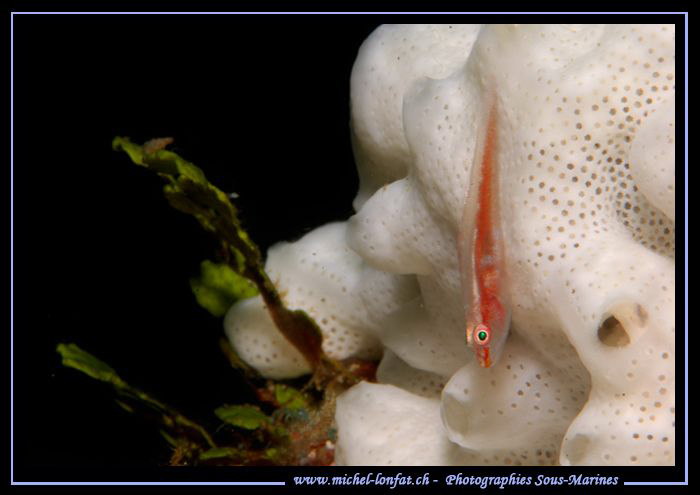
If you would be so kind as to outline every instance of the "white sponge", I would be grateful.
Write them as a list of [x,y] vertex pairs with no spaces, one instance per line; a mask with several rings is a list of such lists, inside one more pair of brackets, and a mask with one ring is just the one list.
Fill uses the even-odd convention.
[[[323,350],[331,357],[341,360],[350,357],[376,359],[382,354],[379,341],[363,329],[368,326],[366,312],[357,291],[360,268],[363,264],[361,260],[345,243],[345,223],[332,223],[311,232],[295,243],[279,243],[269,250],[266,271],[277,288],[286,306],[291,309],[303,309],[320,325],[323,336]],[[300,353],[289,344],[276,328],[263,304],[261,296],[237,302],[228,312],[225,321],[227,335],[243,360],[270,378],[292,378],[311,371]]]
[[630,168],[636,184],[649,202],[662,211],[671,221],[675,223],[675,98],[668,99],[654,112],[640,129],[633,141],[630,151]]
[[226,333],[232,345],[242,360],[268,378],[277,379],[295,378],[311,371],[309,366],[302,354],[298,351],[280,334],[265,307],[261,297],[256,297],[242,300],[238,302],[229,310],[224,321]]
[[445,379],[439,375],[412,367],[406,363],[390,350],[386,350],[378,368],[376,373],[377,379],[380,383],[391,384],[417,395],[429,398],[439,398],[445,385]]
[[587,397],[590,384],[588,374],[572,358],[569,362],[572,366],[558,367],[539,354],[518,335],[514,334],[510,338],[507,348],[494,368],[482,369],[475,361],[465,366],[450,379],[442,394],[442,417],[450,439],[463,447],[479,451],[492,449],[517,452],[517,458],[528,464],[550,464],[555,462],[566,429],[583,405]]
[[[346,223],[322,227],[296,242],[271,249],[267,266],[292,307],[302,307],[322,323],[325,349],[333,356],[384,357],[377,373],[381,384],[359,384],[337,400],[337,464],[460,464],[671,465],[675,462],[675,173],[674,169],[675,41],[674,26],[650,25],[609,25],[385,26],[374,32],[360,50],[351,81],[353,142],[362,185],[354,203],[357,213]],[[500,173],[497,197],[504,243],[505,295],[512,305],[512,329],[500,359],[489,369],[480,369],[465,341],[465,314],[471,301],[464,301],[456,246],[464,210],[479,204],[470,200],[472,170],[481,163],[479,148],[489,101],[495,101],[494,162]],[[236,304],[227,318],[228,334],[245,360],[272,376],[300,374],[307,370],[288,346],[274,345],[268,319],[245,313],[263,309],[250,302]],[[269,350],[252,341],[257,324]],[[265,360],[272,351],[280,358],[276,368]]]
[[481,454],[463,449],[448,440],[440,420],[440,400],[418,396],[392,385],[372,384],[364,382],[357,385],[338,397],[336,417],[338,432],[335,461],[339,465],[448,465],[485,464]]
[[386,25],[378,28],[363,44],[354,65],[351,77],[352,130],[355,156],[360,178],[360,191],[354,203],[355,208],[359,209],[372,193],[382,186],[404,176],[411,158],[403,129],[402,107],[405,93],[413,82],[420,77],[442,78],[448,76],[465,61],[480,29],[480,25],[414,25],[398,26]]

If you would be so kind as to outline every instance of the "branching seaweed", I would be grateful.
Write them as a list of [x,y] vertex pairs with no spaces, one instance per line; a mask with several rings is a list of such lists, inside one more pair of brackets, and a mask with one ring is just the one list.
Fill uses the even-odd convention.
[[174,449],[171,465],[211,464],[215,465],[304,464],[330,464],[333,460],[335,399],[337,395],[361,379],[372,379],[376,364],[355,360],[338,363],[325,355],[321,347],[322,335],[317,323],[303,311],[286,309],[276,288],[265,272],[262,254],[241,225],[236,208],[227,195],[207,180],[202,170],[164,147],[173,142],[172,138],[153,139],[141,146],[124,137],[116,137],[112,149],[125,151],[134,163],[154,171],[165,180],[164,194],[173,207],[194,217],[218,242],[221,262],[202,261],[200,277],[191,279],[190,285],[198,303],[215,317],[221,317],[235,300],[260,294],[276,326],[282,334],[308,361],[313,371],[311,379],[301,389],[262,378],[241,360],[226,339],[221,339],[221,349],[234,368],[239,369],[257,394],[260,404],[224,405],[213,411],[223,425],[213,433],[161,402],[123,381],[111,367],[73,344],[60,344],[57,349],[65,365],[79,370],[98,380],[112,384],[118,395],[118,404],[128,412],[153,411],[162,428],[161,433]]
[[226,262],[234,272],[253,282],[262,296],[274,323],[287,340],[304,356],[314,370],[324,361],[328,361],[321,347],[322,336],[318,325],[303,311],[286,309],[277,290],[265,272],[261,253],[242,227],[235,207],[224,192],[208,182],[202,170],[171,151],[157,148],[153,151],[146,147],[134,143],[124,137],[116,137],[113,142],[114,150],[124,150],[135,164],[143,166],[156,172],[165,180],[164,193],[171,206],[185,213],[193,215],[204,229],[213,234],[220,243]]
[[63,365],[81,371],[95,379],[111,384],[119,396],[117,403],[128,412],[136,412],[134,407],[146,408],[146,415],[155,416],[165,430],[163,435],[171,444],[182,447],[187,445],[189,450],[195,455],[204,447],[217,448],[216,444],[205,428],[181,414],[173,408],[152,397],[145,392],[128,384],[116,372],[113,368],[76,345],[63,343],[58,345],[57,351],[61,356]]

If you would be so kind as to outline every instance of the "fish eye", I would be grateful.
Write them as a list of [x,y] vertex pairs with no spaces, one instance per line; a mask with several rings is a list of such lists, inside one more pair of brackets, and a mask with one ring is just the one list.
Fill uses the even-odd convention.
[[486,344],[490,339],[490,330],[487,326],[483,324],[479,324],[474,331],[475,341],[480,344]]

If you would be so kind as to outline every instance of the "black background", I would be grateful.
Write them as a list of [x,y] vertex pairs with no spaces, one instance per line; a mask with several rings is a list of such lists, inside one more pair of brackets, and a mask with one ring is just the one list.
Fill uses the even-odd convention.
[[121,468],[167,463],[170,451],[154,426],[119,409],[110,388],[62,365],[54,347],[60,342],[74,342],[109,363],[128,381],[215,428],[214,407],[251,399],[218,349],[223,324],[198,307],[189,289],[188,278],[197,274],[200,261],[213,256],[215,243],[191,218],[170,208],[162,195],[162,182],[155,174],[132,164],[125,154],[111,151],[111,138],[122,134],[140,143],[152,137],[174,136],[173,150],[202,167],[210,180],[226,192],[236,191],[244,225],[263,251],[276,241],[293,239],[326,222],[350,217],[357,181],[349,138],[349,77],[359,46],[377,25],[377,19],[352,16],[134,15],[15,15],[14,26],[14,479],[33,479],[42,471],[68,473],[75,467]]

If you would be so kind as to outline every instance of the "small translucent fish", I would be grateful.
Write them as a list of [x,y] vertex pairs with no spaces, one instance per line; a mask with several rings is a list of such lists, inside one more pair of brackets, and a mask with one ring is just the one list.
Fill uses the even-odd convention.
[[[462,288],[466,313],[466,338],[468,345],[472,347],[481,366],[487,368],[496,362],[503,348],[510,326],[510,310],[506,295],[503,241],[499,203],[499,165],[496,161],[496,149],[497,145],[496,124],[497,115],[495,103],[490,103],[485,130],[477,156],[481,159],[475,162],[458,237],[458,250]],[[489,100],[495,102],[495,97]]]

